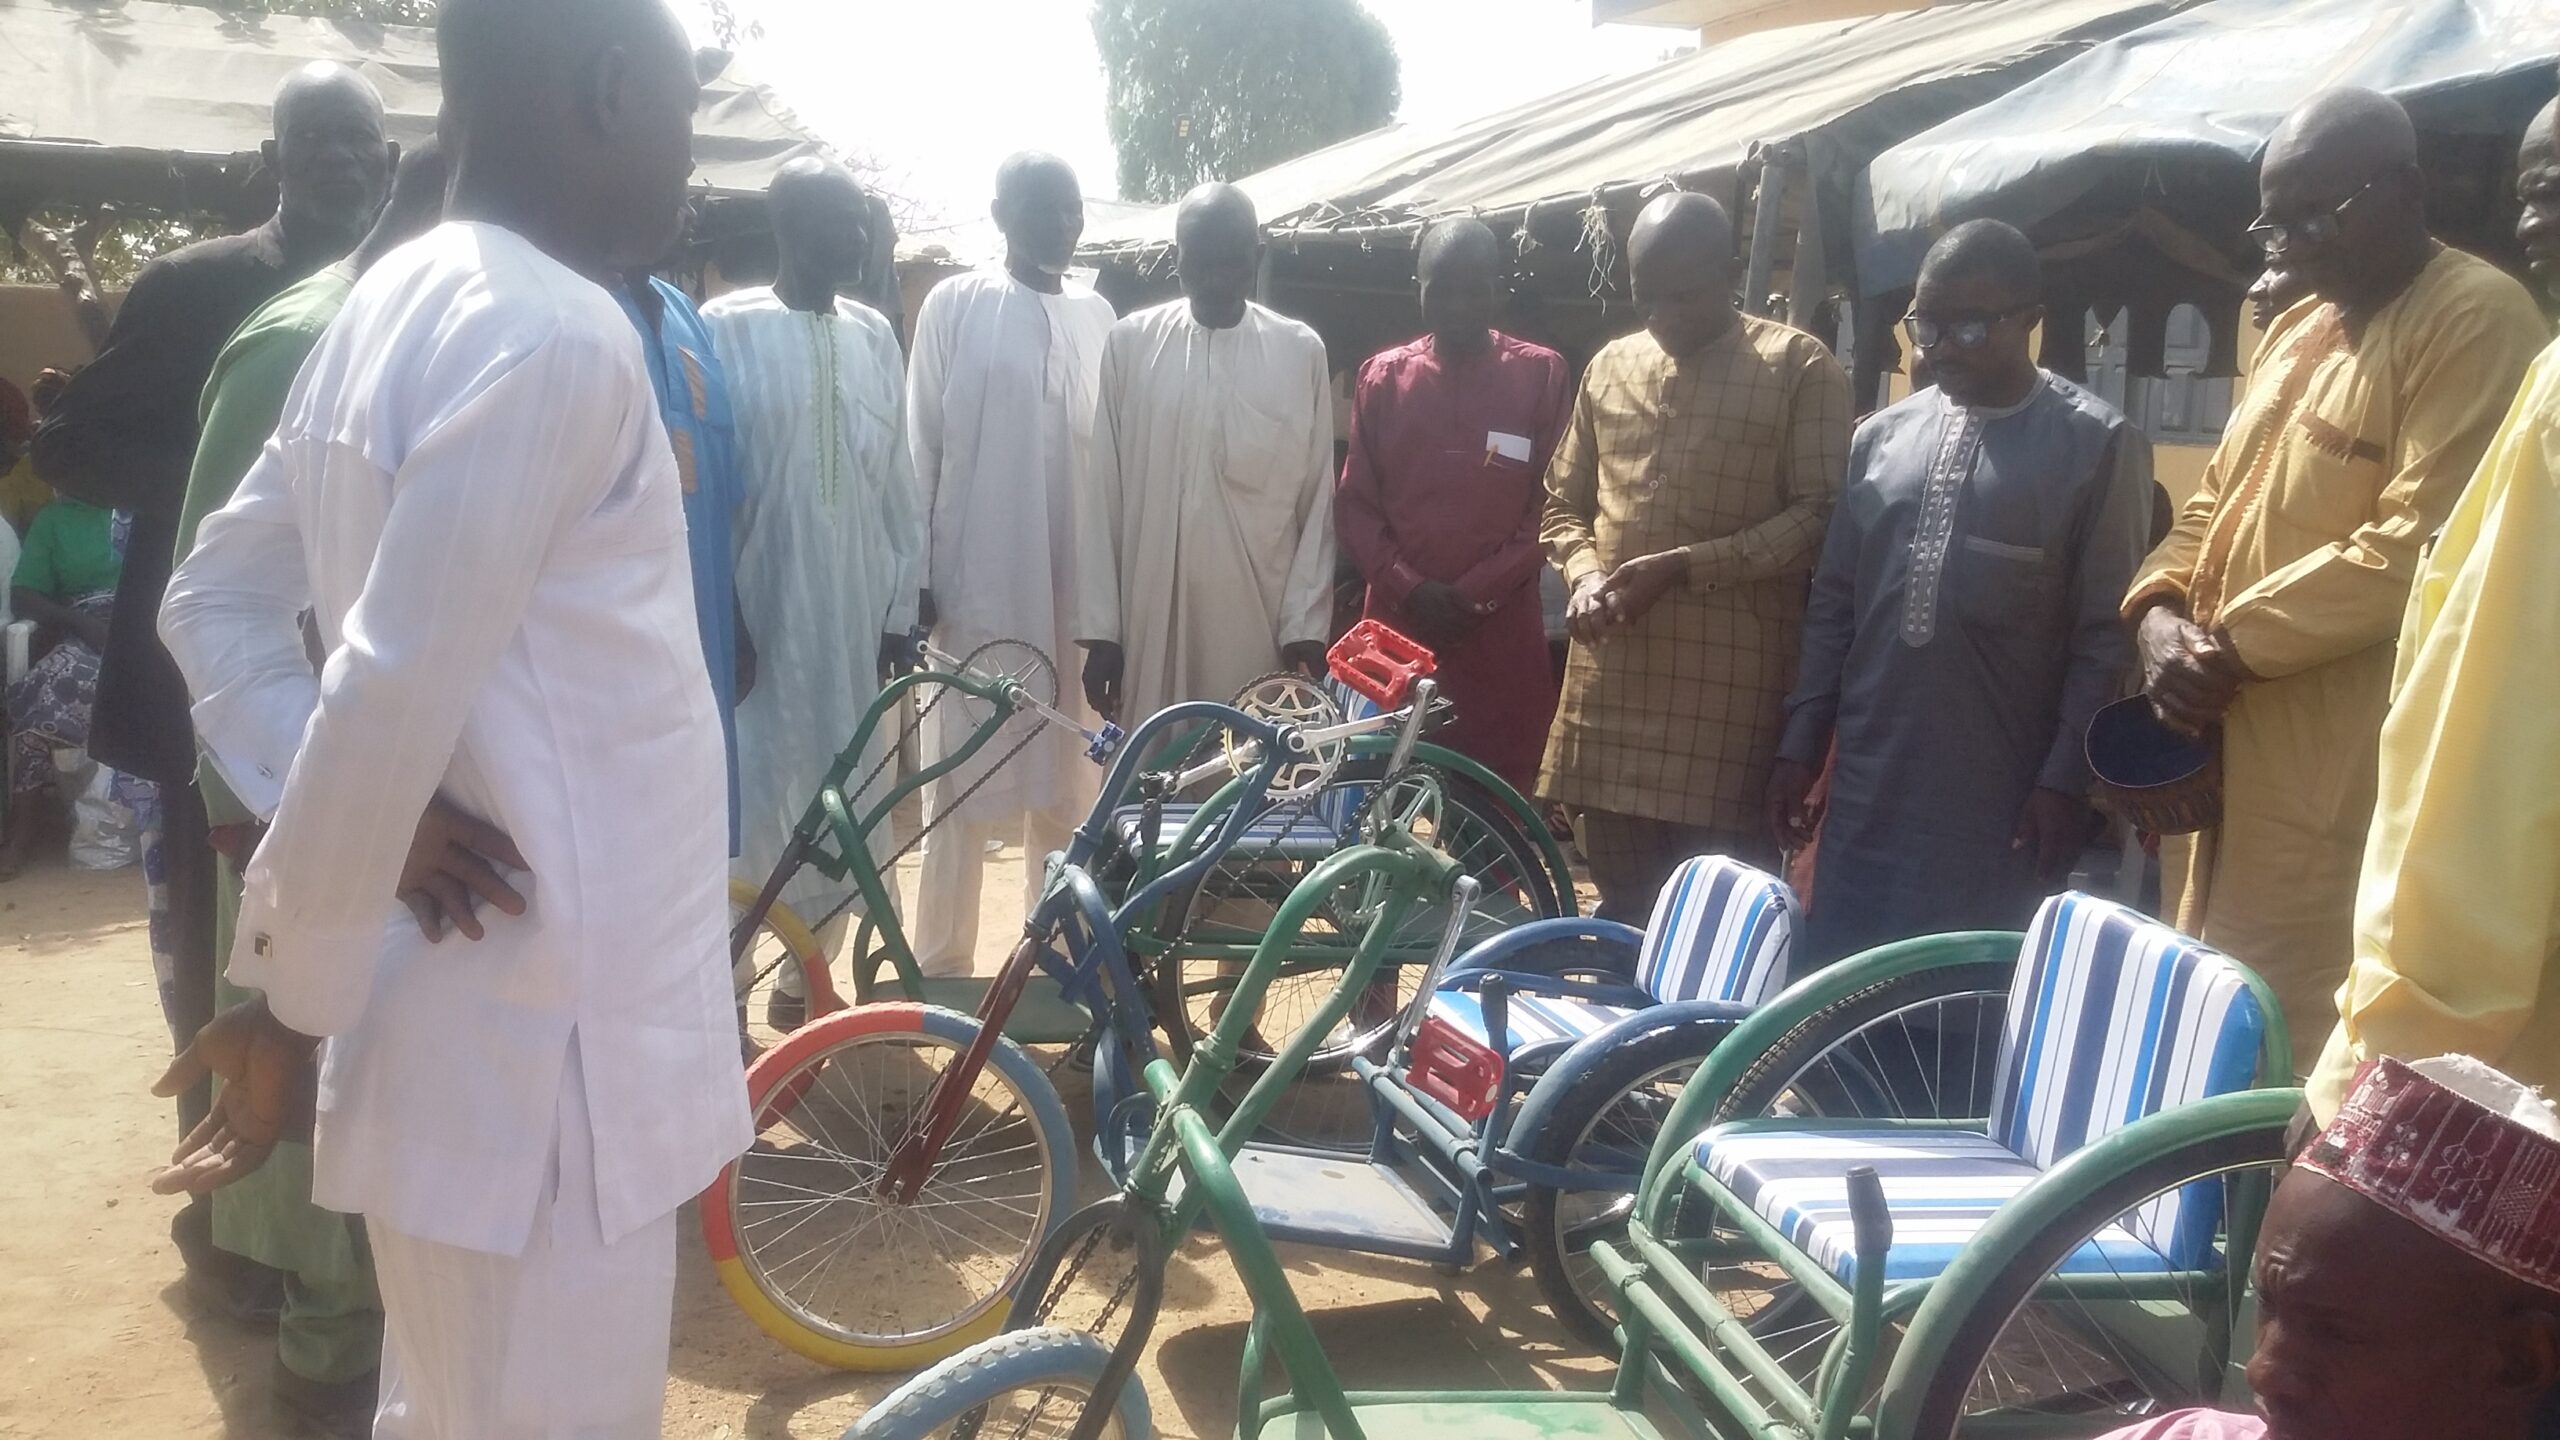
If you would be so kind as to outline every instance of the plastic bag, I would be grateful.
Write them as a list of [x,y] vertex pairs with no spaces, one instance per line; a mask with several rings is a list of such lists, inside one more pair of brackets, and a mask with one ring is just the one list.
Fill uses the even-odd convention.
[[72,831],[68,851],[70,864],[77,869],[101,871],[125,868],[138,861],[140,850],[139,823],[130,801],[129,786],[120,783],[119,774],[104,764],[90,764],[72,805]]

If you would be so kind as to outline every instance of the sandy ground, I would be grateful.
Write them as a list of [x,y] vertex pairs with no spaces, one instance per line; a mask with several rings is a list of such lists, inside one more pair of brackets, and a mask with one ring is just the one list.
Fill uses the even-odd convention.
[[[0,888],[0,1268],[0,1437],[262,1437],[271,1339],[191,1308],[166,1231],[175,1203],[150,1195],[145,1181],[173,1139],[173,1113],[146,1093],[168,1049],[151,983],[136,873],[80,874],[54,864]],[[1356,1387],[1603,1387],[1608,1367],[1574,1351],[1539,1307],[1527,1272],[1492,1263],[1457,1278],[1411,1263],[1286,1248],[1292,1280],[1346,1381]],[[685,1440],[765,1440],[836,1435],[898,1378],[838,1374],[797,1358],[755,1330],[730,1304],[711,1272],[687,1208],[665,1434]],[[1145,1375],[1163,1434],[1206,1437],[1230,1434],[1237,1359],[1251,1307],[1214,1241],[1194,1241],[1180,1254]],[[989,870],[983,947],[991,952],[1018,928],[1019,853],[1009,851]],[[1084,1095],[1069,1093],[1069,1109],[1084,1124]]]

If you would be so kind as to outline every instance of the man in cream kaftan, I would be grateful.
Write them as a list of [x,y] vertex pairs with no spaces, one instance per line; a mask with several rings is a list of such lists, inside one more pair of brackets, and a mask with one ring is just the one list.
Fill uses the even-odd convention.
[[[880,637],[909,630],[916,618],[920,525],[903,415],[900,349],[886,322],[862,303],[839,297],[825,314],[791,309],[768,286],[727,294],[705,307],[704,315],[729,374],[746,491],[740,514],[737,584],[745,625],[759,647],[758,683],[737,709],[742,824],[737,873],[760,881],[778,861],[788,835],[879,691]],[[855,895],[852,885],[804,869],[783,893],[783,901],[812,923]],[[885,725],[851,779],[868,776],[898,732]],[[889,854],[887,826],[871,836],[875,858]]]
[[1312,330],[1244,298],[1261,245],[1249,202],[1229,186],[1195,190],[1177,224],[1186,298],[1134,314],[1114,327],[1104,352],[1090,479],[1078,517],[1077,641],[1115,647],[1121,664],[1116,695],[1088,695],[1111,700],[1124,727],[1180,700],[1229,699],[1249,682],[1287,662],[1318,670],[1329,627],[1334,555],[1330,392],[1323,344]]
[[[1062,670],[1075,656],[1072,631],[1075,496],[1086,464],[1102,352],[1115,318],[1110,302],[1061,276],[1082,226],[1082,203],[1073,172],[1052,157],[1028,155],[1009,160],[999,175],[995,213],[1010,248],[1006,266],[951,279],[930,292],[919,312],[908,384],[909,437],[926,525],[926,571],[936,645],[957,656],[999,639],[1035,646]],[[1019,715],[966,765],[936,783],[925,795],[928,830],[912,937],[919,966],[930,975],[966,975],[974,957],[986,843],[995,838],[1022,842],[1026,912],[1037,898],[1046,854],[1064,846],[1095,785],[1076,736],[1032,715]],[[933,709],[920,738],[927,765],[964,745],[987,707],[948,696]],[[1063,692],[1054,698],[1071,711],[1080,707]]]
[[1114,328],[1105,352],[1091,481],[1081,516],[1078,639],[1119,641],[1126,657],[1119,719],[1131,725],[1180,700],[1230,698],[1248,682],[1280,666],[1282,645],[1327,640],[1334,554],[1330,491],[1332,431],[1323,345],[1311,329],[1253,303],[1233,328],[1201,326],[1183,300],[1135,314]]

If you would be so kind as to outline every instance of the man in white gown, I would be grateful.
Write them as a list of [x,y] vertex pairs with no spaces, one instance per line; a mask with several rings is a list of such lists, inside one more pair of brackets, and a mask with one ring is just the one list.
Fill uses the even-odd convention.
[[[760,882],[777,863],[792,828],[880,690],[883,643],[906,635],[917,618],[921,523],[905,429],[900,347],[879,313],[843,294],[859,281],[866,251],[863,194],[850,172],[831,162],[806,157],[783,166],[767,193],[781,264],[775,285],[734,291],[705,305],[703,314],[729,375],[745,495],[740,513],[737,587],[745,625],[759,646],[758,684],[736,711],[741,811],[738,874]],[[781,898],[811,923],[857,898],[853,885],[804,868]],[[899,731],[885,724],[850,780],[858,783],[878,765]],[[875,859],[890,853],[889,826],[870,836]],[[831,952],[844,930],[841,918],[819,932]]]
[[[316,1108],[314,1200],[364,1217],[386,1314],[377,1440],[656,1440],[664,1407],[679,1208],[750,1142],[726,952],[724,743],[694,613],[679,481],[636,332],[604,285],[673,242],[683,201],[697,88],[688,41],[660,0],[444,0],[437,32],[450,177],[447,223],[369,268],[292,387],[274,438],[174,574],[159,621],[204,745],[236,797],[273,822],[246,873],[231,979],[264,994],[209,1023],[161,1084],[163,1094],[217,1072],[227,1084],[161,1188],[210,1189],[261,1163],[295,1109]],[[315,677],[299,621],[307,609],[326,659]]]
[[[1086,462],[1102,349],[1116,317],[1109,301],[1063,278],[1084,223],[1082,197],[1074,171],[1055,156],[1029,152],[1010,157],[998,171],[993,215],[1008,244],[1005,265],[948,280],[928,294],[919,314],[908,380],[909,434],[927,533],[927,616],[939,648],[958,656],[996,640],[1021,640],[1061,663],[1070,655],[1075,498]],[[1076,736],[1025,714],[926,794],[927,835],[912,939],[920,967],[929,975],[967,975],[974,959],[986,842],[1017,839],[1023,844],[1025,911],[1036,901],[1045,855],[1064,846],[1095,786]],[[928,764],[963,745],[986,708],[944,698],[920,737]]]
[[1333,435],[1325,351],[1313,330],[1249,300],[1263,245],[1252,202],[1232,185],[1206,185],[1186,196],[1177,217],[1177,271],[1185,298],[1136,313],[1115,325],[1105,348],[1089,484],[1078,512],[1077,641],[1087,649],[1084,690],[1097,711],[1130,726],[1178,700],[1228,699],[1255,678],[1283,665],[1319,675],[1329,628],[1335,545],[1331,508]]

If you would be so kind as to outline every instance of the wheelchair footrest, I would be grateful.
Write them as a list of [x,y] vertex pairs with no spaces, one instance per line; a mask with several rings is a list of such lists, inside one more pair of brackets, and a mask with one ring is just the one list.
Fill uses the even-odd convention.
[[1471,1034],[1438,1016],[1427,1016],[1410,1043],[1406,1079],[1414,1090],[1439,1102],[1471,1123],[1485,1118],[1493,1109],[1503,1080],[1503,1059]]

